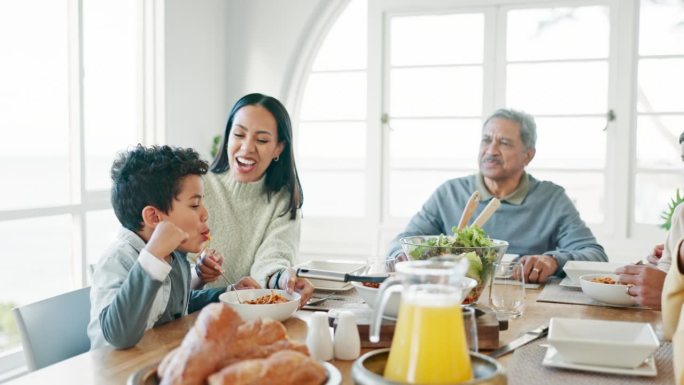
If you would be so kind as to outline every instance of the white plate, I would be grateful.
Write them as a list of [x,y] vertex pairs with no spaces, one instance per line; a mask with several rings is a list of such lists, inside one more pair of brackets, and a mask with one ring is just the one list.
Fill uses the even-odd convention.
[[581,287],[580,283],[576,283],[572,281],[569,277],[565,277],[559,284],[560,286],[574,288],[581,288]]
[[626,368],[602,366],[598,366],[565,362],[557,351],[553,346],[549,346],[542,362],[543,366],[594,372],[613,374],[617,374],[633,376],[646,376],[653,377],[657,375],[657,370],[654,357],[652,356],[648,357],[641,366],[634,368]]
[[323,384],[326,385],[337,385],[341,384],[342,379],[341,374],[337,368],[328,362],[320,361],[320,362],[325,368],[328,374],[328,380]]
[[[365,266],[363,262],[335,260],[323,261],[312,260],[294,267],[306,267],[312,269],[325,270],[343,273],[358,273],[362,271]],[[350,282],[341,282],[316,279],[309,279],[316,290],[345,291],[352,289],[353,287]]]

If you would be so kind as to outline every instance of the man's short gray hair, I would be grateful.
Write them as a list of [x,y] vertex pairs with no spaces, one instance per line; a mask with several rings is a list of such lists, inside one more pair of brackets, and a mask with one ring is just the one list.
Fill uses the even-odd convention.
[[512,109],[501,108],[495,111],[492,115],[488,117],[483,126],[486,126],[489,121],[496,118],[504,119],[518,123],[520,126],[520,137],[526,149],[535,148],[537,136],[536,129],[536,124],[533,116],[525,112]]

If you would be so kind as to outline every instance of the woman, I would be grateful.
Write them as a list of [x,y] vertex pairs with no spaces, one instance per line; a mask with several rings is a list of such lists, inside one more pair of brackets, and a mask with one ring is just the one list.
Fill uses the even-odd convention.
[[[314,287],[308,280],[296,277],[293,265],[297,254],[300,232],[303,195],[294,160],[291,122],[285,107],[275,98],[254,92],[239,99],[231,110],[217,154],[205,179],[205,203],[210,213],[209,225],[214,231],[211,247],[226,256],[211,267],[212,259],[206,259],[197,263],[196,272],[208,282],[217,275],[221,268],[232,283],[247,275],[252,275],[263,287],[300,292],[302,306],[311,296]],[[228,284],[221,278],[210,286],[224,286]]]

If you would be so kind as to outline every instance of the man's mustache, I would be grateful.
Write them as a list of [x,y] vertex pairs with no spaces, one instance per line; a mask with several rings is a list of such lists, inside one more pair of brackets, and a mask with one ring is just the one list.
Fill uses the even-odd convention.
[[498,164],[502,164],[502,161],[500,157],[494,156],[484,156],[481,161],[482,163],[487,162],[494,162]]

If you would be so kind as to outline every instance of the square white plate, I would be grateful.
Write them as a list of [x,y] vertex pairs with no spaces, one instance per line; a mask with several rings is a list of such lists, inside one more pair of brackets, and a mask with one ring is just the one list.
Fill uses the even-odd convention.
[[542,362],[543,366],[577,370],[613,374],[617,374],[633,376],[646,376],[653,377],[657,375],[657,370],[654,357],[650,355],[641,366],[634,368],[625,368],[579,364],[565,362],[554,347],[549,345],[549,346]]
[[573,282],[570,277],[565,277],[559,284],[560,286],[572,288],[576,288],[581,289],[581,285],[578,281],[578,283]]
[[[360,273],[364,268],[366,266],[364,262],[333,260],[324,261],[312,260],[294,267],[306,267],[311,269],[324,270],[345,273]],[[353,287],[350,282],[342,282],[314,279],[309,279],[316,290],[345,291],[352,289]]]

